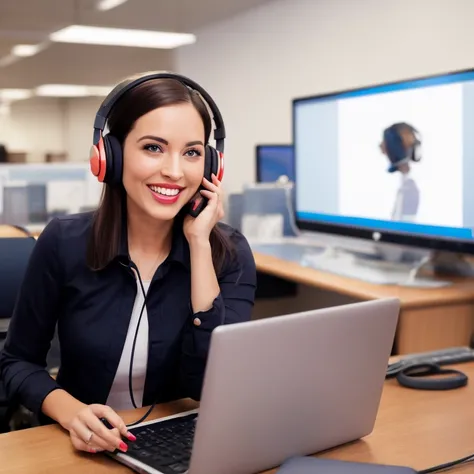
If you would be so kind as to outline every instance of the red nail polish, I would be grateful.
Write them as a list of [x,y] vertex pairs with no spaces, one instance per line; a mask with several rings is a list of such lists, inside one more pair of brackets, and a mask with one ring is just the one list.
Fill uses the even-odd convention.
[[127,436],[127,438],[131,441],[136,441],[136,438],[132,433],[128,433]]
[[126,452],[128,448],[128,446],[122,441],[121,440],[119,447],[120,450],[124,452]]
[[96,452],[96,450],[92,448],[89,448],[89,452],[93,454],[97,453]]

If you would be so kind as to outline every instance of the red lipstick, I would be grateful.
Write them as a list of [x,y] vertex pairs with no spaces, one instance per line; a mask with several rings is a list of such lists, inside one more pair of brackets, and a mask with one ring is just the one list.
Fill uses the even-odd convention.
[[183,187],[178,185],[167,183],[158,183],[156,184],[149,184],[147,185],[151,192],[154,199],[161,204],[173,204],[178,201],[181,190],[184,189]]

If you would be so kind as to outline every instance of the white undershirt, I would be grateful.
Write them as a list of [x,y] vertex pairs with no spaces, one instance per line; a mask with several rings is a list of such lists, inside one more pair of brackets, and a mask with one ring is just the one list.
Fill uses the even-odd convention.
[[[120,360],[114,380],[106,404],[115,410],[122,410],[134,408],[130,395],[129,388],[129,373],[131,354],[134,339],[140,314],[144,301],[144,295],[140,284],[137,280],[137,292],[130,320],[128,331]],[[149,329],[147,311],[145,306],[141,319],[136,342],[133,360],[133,367],[132,384],[135,404],[139,407],[143,405],[143,395],[146,376],[148,352],[148,333]],[[143,286],[146,294],[151,281],[144,281]]]

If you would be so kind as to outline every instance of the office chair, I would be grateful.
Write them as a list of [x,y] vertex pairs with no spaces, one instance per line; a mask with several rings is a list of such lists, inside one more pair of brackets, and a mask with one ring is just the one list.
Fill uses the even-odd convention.
[[[10,237],[0,238],[0,348],[0,352],[4,345],[8,328],[8,324],[13,312],[18,292],[26,270],[30,256],[36,242],[33,237],[28,237],[23,231],[23,236],[19,237]],[[0,380],[0,433],[9,430],[8,426],[10,417],[15,409],[8,401],[2,382]]]
[[0,239],[0,320],[10,319],[13,313],[17,295],[27,267],[31,253],[37,241],[32,237],[7,237]]
[[[23,237],[12,237],[0,238],[0,281],[0,351],[2,350],[5,342],[9,321],[13,313],[17,297],[30,256],[36,242],[35,238],[29,235],[28,231],[17,227],[17,232],[23,232]],[[10,420],[16,412],[20,415],[16,424],[16,428],[27,427],[31,418],[20,406],[9,404],[3,385],[0,379],[0,433],[10,430]],[[60,346],[56,329],[47,358],[47,367],[51,375],[55,374],[60,364]]]

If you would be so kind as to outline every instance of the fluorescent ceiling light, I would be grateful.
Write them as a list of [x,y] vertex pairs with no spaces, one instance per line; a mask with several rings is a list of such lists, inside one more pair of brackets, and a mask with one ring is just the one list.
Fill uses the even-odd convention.
[[81,85],[59,84],[45,84],[36,88],[35,93],[37,96],[50,97],[77,97],[100,96],[106,96],[112,89],[112,87],[104,86],[91,86]]
[[123,46],[147,48],[166,49],[171,49],[184,45],[194,43],[196,39],[195,35],[182,33],[173,33],[154,31],[122,29],[76,25],[72,25],[56,32],[50,34],[50,40],[55,42]]
[[97,9],[102,11],[106,11],[117,7],[122,4],[126,2],[128,0],[100,0],[97,5]]
[[19,57],[29,57],[33,56],[39,52],[42,48],[42,46],[40,45],[27,45],[23,44],[21,45],[17,45],[12,48],[11,52],[14,56]]
[[24,99],[30,98],[33,94],[34,93],[30,90],[26,89],[0,89],[0,99],[7,101],[23,100]]

